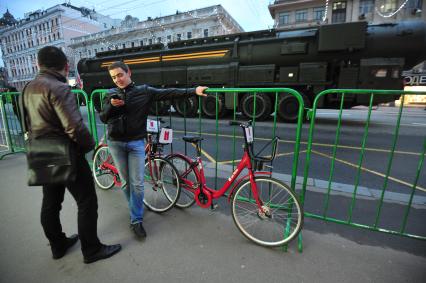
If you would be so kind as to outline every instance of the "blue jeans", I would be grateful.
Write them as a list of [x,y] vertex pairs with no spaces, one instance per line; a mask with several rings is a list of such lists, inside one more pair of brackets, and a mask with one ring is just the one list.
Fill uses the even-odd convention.
[[144,140],[138,140],[126,142],[116,141],[111,141],[110,139],[108,145],[115,164],[119,172],[122,183],[122,188],[128,202],[130,213],[130,218],[131,224],[142,222],[143,218],[144,210],[143,197],[144,199],[144,176],[145,154],[145,144]]

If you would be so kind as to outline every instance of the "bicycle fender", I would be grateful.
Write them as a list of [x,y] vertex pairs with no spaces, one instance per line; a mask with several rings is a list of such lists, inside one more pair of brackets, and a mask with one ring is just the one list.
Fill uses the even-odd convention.
[[[246,175],[238,179],[234,184],[228,196],[228,201],[229,203],[234,193],[234,191],[239,185],[242,181],[244,181],[249,178],[249,174]],[[272,175],[272,173],[271,172],[263,171],[253,172],[255,178],[257,175]]]

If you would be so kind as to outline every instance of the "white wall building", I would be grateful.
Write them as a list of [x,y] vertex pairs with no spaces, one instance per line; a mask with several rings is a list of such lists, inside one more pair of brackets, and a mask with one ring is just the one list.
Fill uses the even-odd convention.
[[75,50],[75,60],[76,62],[82,58],[93,57],[99,52],[110,50],[128,48],[160,43],[166,44],[175,41],[226,34],[243,32],[243,29],[221,5],[217,5],[185,12],[177,12],[176,14],[155,18],[148,18],[147,20],[138,22],[137,18],[127,17],[120,27],[105,31],[78,37],[72,39],[70,47]]
[[426,0],[276,0],[268,7],[277,29],[285,29],[316,26],[325,23],[335,23],[361,21],[367,21],[374,24],[383,23],[389,23],[412,19],[426,20],[426,12],[422,10],[426,7]]
[[112,19],[99,14],[92,10],[83,7],[79,8],[66,3],[54,6],[46,10],[26,13],[24,19],[16,21],[14,24],[0,27],[0,41],[2,56],[6,70],[9,84],[15,86],[18,90],[22,90],[24,84],[34,78],[38,71],[36,56],[39,49],[45,46],[50,45],[56,46],[62,48],[65,52],[70,60],[71,70],[74,70],[74,57],[73,50],[68,48],[71,38],[97,32],[119,24],[121,21]]

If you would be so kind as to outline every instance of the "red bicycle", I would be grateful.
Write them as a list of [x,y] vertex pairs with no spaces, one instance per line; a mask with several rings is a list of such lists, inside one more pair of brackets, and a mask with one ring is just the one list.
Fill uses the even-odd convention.
[[[289,186],[273,177],[271,172],[260,171],[256,172],[255,169],[261,169],[265,162],[271,162],[275,157],[277,151],[279,137],[272,139],[265,147],[271,144],[273,149],[270,158],[253,155],[253,139],[251,122],[245,123],[231,121],[229,125],[239,125],[244,131],[244,153],[242,159],[235,170],[219,190],[207,187],[201,156],[200,137],[188,136],[183,137],[183,141],[191,143],[196,147],[197,155],[195,160],[178,153],[172,154],[167,157],[175,166],[179,172],[179,179],[181,190],[181,195],[176,205],[182,208],[190,207],[196,202],[201,208],[209,208],[212,204],[212,200],[220,198],[230,189],[228,199],[231,203],[231,212],[235,223],[241,233],[249,239],[260,245],[273,247],[284,245],[296,237],[302,228],[303,218],[303,211],[297,196]],[[248,174],[238,179],[237,178],[244,169],[248,169]],[[252,167],[252,159],[254,164]]]
[[[178,171],[171,162],[162,156],[162,150],[164,143],[159,142],[159,131],[149,132],[148,130],[147,141],[145,148],[146,161],[145,162],[144,185],[144,204],[151,210],[157,212],[165,212],[172,208],[178,200],[180,192],[180,184],[178,180]],[[96,185],[100,188],[106,190],[110,189],[115,186],[122,187],[122,182],[121,182],[118,170],[114,165],[114,161],[109,150],[108,145],[102,141],[96,149],[93,156],[92,171]]]

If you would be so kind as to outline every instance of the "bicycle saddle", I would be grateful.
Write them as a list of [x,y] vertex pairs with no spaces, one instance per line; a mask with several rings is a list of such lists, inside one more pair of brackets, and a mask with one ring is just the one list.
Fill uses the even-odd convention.
[[185,136],[181,138],[186,142],[194,143],[198,143],[198,142],[203,140],[203,138],[198,136]]

